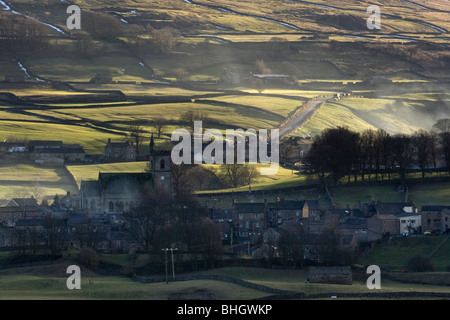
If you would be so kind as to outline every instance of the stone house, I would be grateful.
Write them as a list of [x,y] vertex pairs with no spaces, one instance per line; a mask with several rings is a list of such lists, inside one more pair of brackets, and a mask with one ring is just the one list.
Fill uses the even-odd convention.
[[302,217],[306,219],[307,218],[313,218],[321,214],[321,212],[320,205],[318,200],[306,200],[304,203],[304,205],[302,211]]
[[77,144],[64,144],[63,147],[64,155],[64,159],[66,163],[81,163],[85,162],[85,151],[83,147],[81,145]]
[[115,161],[121,162],[121,161],[125,162],[127,161],[131,162],[136,160],[136,146],[129,142],[111,142],[111,139],[109,139],[105,147],[104,156],[106,161],[114,162]]
[[450,228],[450,206],[423,206],[421,212],[422,232],[429,231],[433,233],[444,233],[449,232]]
[[62,141],[44,140],[32,140],[27,143],[28,148],[29,153],[30,152],[34,152],[35,148],[56,148],[60,149],[63,147],[63,143]]
[[267,203],[236,203],[233,208],[236,223],[235,224],[237,229],[236,232],[239,237],[245,238],[259,236],[265,227],[267,207]]
[[278,227],[279,226],[290,222],[294,222],[302,219],[302,214],[304,203],[304,201],[292,200],[284,200],[279,202],[271,203],[268,207],[268,211],[270,219],[270,225],[274,227]]
[[280,148],[280,156],[281,162],[290,164],[301,165],[301,162],[305,159],[309,152],[312,146],[313,142],[311,138],[307,137],[306,138],[302,137],[291,137],[281,143]]
[[400,234],[420,234],[421,232],[422,218],[421,213],[417,212],[418,213],[406,213],[398,214],[397,217],[399,218],[400,222]]
[[69,190],[66,195],[60,198],[62,199],[59,200],[61,208],[70,209],[78,209],[80,208],[79,197],[71,194]]
[[375,231],[380,233],[383,235],[399,235],[400,233],[400,219],[396,216],[392,214],[378,214],[369,219],[378,219],[380,222],[379,226],[379,230]]
[[27,150],[26,144],[23,142],[0,142],[0,153],[8,153],[6,152],[13,153],[19,153],[26,152]]

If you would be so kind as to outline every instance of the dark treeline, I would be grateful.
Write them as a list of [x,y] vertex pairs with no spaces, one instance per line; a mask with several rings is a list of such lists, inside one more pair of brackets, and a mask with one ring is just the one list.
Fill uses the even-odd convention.
[[3,13],[0,16],[0,43],[2,48],[15,51],[29,50],[39,46],[43,43],[46,32],[45,26],[30,18],[9,13]]
[[326,129],[316,138],[308,155],[308,162],[312,170],[321,174],[323,180],[327,173],[331,173],[332,181],[336,184],[343,176],[348,176],[349,182],[352,176],[356,182],[359,175],[362,181],[373,178],[377,180],[386,178],[390,179],[393,174],[397,174],[400,178],[401,184],[405,184],[407,173],[414,169],[421,171],[423,178],[428,170],[436,172],[439,168],[445,167],[446,171],[450,173],[450,119],[442,119],[433,125],[433,130],[419,130],[412,134],[398,134],[392,135],[381,129],[375,130],[367,130],[360,133],[345,127],[341,127]]

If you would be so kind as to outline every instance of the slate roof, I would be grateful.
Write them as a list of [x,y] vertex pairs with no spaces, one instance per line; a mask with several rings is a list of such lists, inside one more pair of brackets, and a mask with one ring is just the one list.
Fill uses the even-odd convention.
[[450,209],[450,206],[422,206],[421,212],[422,211],[441,211],[445,209]]
[[276,203],[274,203],[270,205],[271,209],[284,210],[302,210],[304,203],[303,201],[291,200],[286,200]]
[[139,194],[142,185],[149,183],[153,183],[153,176],[149,173],[99,173],[99,177],[98,181],[100,188],[106,192],[111,193],[115,193],[124,195],[129,194]]
[[413,204],[411,203],[380,203],[375,206],[378,213],[379,214],[397,214],[402,213],[404,212],[403,208],[407,206],[413,206]]
[[234,207],[234,210],[239,213],[264,213],[266,209],[266,204],[264,203],[236,203]]
[[31,207],[36,206],[38,205],[37,200],[34,198],[13,198],[6,204],[9,206]]
[[319,201],[317,200],[306,200],[305,203],[307,203],[309,209],[312,210],[320,210],[320,208]]
[[33,148],[40,146],[47,147],[61,147],[63,146],[63,142],[61,141],[43,140],[33,140],[28,142],[28,148],[32,149]]
[[367,219],[353,218],[348,218],[339,226],[346,229],[367,229]]

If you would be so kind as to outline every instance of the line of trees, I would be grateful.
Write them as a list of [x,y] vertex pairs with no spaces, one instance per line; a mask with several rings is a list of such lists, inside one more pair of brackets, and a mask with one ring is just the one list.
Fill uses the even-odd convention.
[[32,19],[6,12],[3,12],[0,16],[0,47],[16,52],[33,49],[39,46],[43,43],[46,32],[45,26]]
[[155,190],[150,190],[144,193],[143,200],[140,206],[134,210],[124,214],[127,224],[127,230],[144,251],[156,253],[161,253],[162,248],[172,248],[176,247],[180,252],[189,254],[191,262],[195,270],[198,266],[207,268],[214,267],[220,260],[222,253],[222,240],[220,230],[208,216],[206,209],[201,206],[188,194],[179,195],[174,201],[166,192]]
[[424,178],[427,171],[437,171],[440,163],[444,163],[446,169],[450,174],[450,119],[441,119],[435,123],[432,130],[419,130],[412,134],[398,134],[392,135],[381,129],[375,130],[370,129],[360,133],[345,127],[330,128],[325,130],[315,139],[307,158],[310,168],[321,175],[324,181],[327,173],[331,173],[332,181],[336,184],[343,176],[348,176],[349,181],[353,175],[355,182],[360,175],[362,181],[369,179],[374,175],[375,180],[383,179],[387,176],[389,180],[393,174],[398,174],[402,185],[404,185],[408,173],[414,168],[418,168]]

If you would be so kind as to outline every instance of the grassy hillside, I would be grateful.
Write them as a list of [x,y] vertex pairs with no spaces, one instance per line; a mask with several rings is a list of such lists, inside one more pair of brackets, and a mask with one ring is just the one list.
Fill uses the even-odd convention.
[[54,197],[55,194],[64,195],[69,191],[73,193],[77,193],[78,189],[71,176],[64,168],[47,168],[28,163],[13,163],[2,160],[0,163],[0,199],[6,199],[14,197],[29,197],[33,196],[39,199],[46,197]]
[[[448,236],[445,235],[441,236],[427,236],[417,237],[395,238],[391,240],[385,240],[374,248],[360,263],[364,265],[369,265],[374,264],[393,271],[398,271],[406,267],[409,259],[416,255],[428,255]],[[445,245],[441,247],[431,259],[435,267],[436,271],[448,271],[448,267],[450,266],[450,261],[448,241]]]

